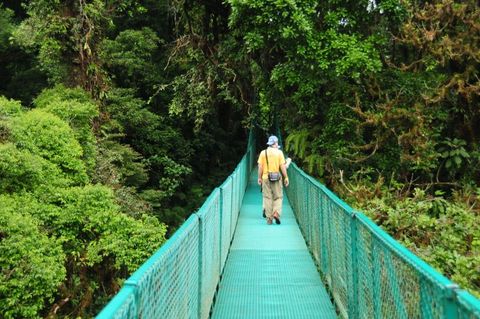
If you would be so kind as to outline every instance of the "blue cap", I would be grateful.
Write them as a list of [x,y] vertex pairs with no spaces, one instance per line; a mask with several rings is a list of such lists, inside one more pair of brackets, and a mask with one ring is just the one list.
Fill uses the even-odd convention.
[[278,143],[278,138],[276,136],[272,135],[273,136],[270,136],[268,140],[267,145],[271,145],[270,146],[276,143]]

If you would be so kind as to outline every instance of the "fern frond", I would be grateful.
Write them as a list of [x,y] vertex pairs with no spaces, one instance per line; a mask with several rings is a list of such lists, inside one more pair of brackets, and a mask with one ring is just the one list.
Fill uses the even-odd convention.
[[301,158],[305,157],[306,146],[307,148],[307,142],[309,135],[310,134],[308,130],[304,129],[289,134],[285,142],[286,142],[286,150],[289,151],[293,151],[293,153]]
[[307,170],[309,174],[314,174],[320,176],[324,174],[324,157],[318,154],[311,154],[305,158],[304,161],[307,165]]

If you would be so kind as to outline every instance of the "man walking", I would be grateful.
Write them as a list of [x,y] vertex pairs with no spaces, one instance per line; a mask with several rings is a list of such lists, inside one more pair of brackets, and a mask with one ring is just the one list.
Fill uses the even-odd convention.
[[283,188],[282,179],[285,186],[288,186],[289,182],[285,164],[285,159],[283,153],[279,148],[277,137],[273,135],[269,137],[267,144],[269,147],[261,152],[258,159],[258,184],[262,186],[263,200],[263,206],[265,210],[265,214],[267,219],[267,224],[271,225],[274,218],[277,225],[281,223],[280,219],[283,199]]

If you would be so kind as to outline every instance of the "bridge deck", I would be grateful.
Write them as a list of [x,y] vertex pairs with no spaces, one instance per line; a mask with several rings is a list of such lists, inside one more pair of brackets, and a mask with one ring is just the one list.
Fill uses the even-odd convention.
[[335,311],[307,248],[286,196],[284,195],[282,225],[268,225],[261,215],[262,207],[262,196],[256,181],[257,173],[255,169],[251,175],[242,205],[236,230],[219,288],[218,293],[211,318],[336,318]]

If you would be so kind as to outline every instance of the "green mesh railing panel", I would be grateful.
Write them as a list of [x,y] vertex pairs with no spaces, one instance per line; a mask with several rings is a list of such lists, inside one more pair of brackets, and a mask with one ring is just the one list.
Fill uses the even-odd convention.
[[[222,273],[228,254],[230,246],[230,240],[233,236],[232,230],[232,226],[233,214],[222,214],[220,229],[221,229],[221,237],[222,241],[220,245],[220,273]],[[228,211],[232,205],[233,182],[233,178],[231,176],[220,186],[222,211]]]
[[465,291],[461,290],[454,284],[393,239],[363,214],[355,211],[324,186],[292,164],[289,169],[290,185],[286,191],[312,255],[328,284],[340,314],[345,318],[462,318],[480,318],[480,301]]
[[118,319],[131,319],[138,318],[138,312],[136,303],[135,298],[135,288],[131,286],[124,286],[115,297],[109,304],[109,308],[111,309],[111,315],[107,318]]
[[458,293],[458,298],[460,305],[460,313],[459,318],[462,319],[469,319],[480,318],[480,301],[468,293],[467,293],[463,291]]
[[[240,186],[238,180],[239,180],[238,167],[237,168],[232,175],[234,175],[232,178],[232,184],[233,182],[231,195],[232,197],[232,206],[235,211],[238,206],[239,197],[238,192],[240,188]],[[233,234],[237,223],[238,218],[238,214],[231,214],[231,222],[230,227],[231,225],[230,233]]]
[[215,189],[196,213],[191,215],[167,242],[153,255],[127,280],[120,291],[98,315],[96,319],[153,318],[208,318],[218,282],[225,263],[250,173],[255,159],[254,140],[253,133],[250,134],[246,153],[234,171],[219,188]]
[[198,262],[200,255],[198,244],[199,232],[199,217],[192,215],[166,244],[144,264],[125,282],[135,287],[138,307],[138,313],[140,318],[195,317],[198,313],[198,297],[199,283]]
[[220,277],[220,236],[221,232],[220,225],[220,192],[217,188],[209,197],[198,213],[201,221],[200,230],[200,239],[199,243],[201,256],[201,274],[200,279],[201,283],[200,318],[207,318],[210,310],[210,306],[214,296],[216,287]]

